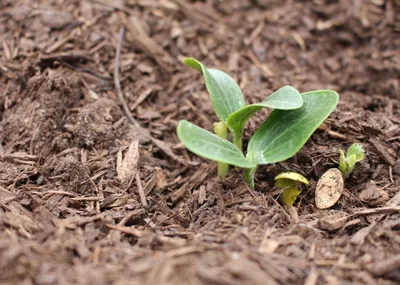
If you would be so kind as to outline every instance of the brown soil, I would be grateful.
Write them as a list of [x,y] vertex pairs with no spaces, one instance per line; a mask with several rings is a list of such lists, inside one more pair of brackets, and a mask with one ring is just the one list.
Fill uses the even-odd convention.
[[[1,0],[0,5],[0,225],[0,284],[275,284],[399,284],[400,280],[400,78],[400,3],[396,0],[335,1],[331,0],[299,1],[257,0],[203,1],[166,0],[130,1],[55,1]],[[180,64],[184,56],[196,57],[208,65],[227,71],[239,81],[248,102],[257,102],[282,85],[289,84],[302,91],[317,89],[335,89],[342,96],[337,109],[295,157],[285,162],[260,168],[257,173],[255,191],[249,191],[234,168],[225,181],[216,180],[216,165],[187,152],[177,139],[175,129],[179,119],[187,119],[208,129],[216,118],[211,108],[201,75]],[[338,148],[345,149],[354,142],[361,142],[366,149],[366,158],[345,183],[344,195],[334,207],[328,210],[318,210],[314,203],[314,184],[327,169],[337,166]],[[304,174],[313,183],[309,191],[304,191],[293,208],[283,208],[277,201],[278,192],[272,184],[275,174],[290,170]],[[114,67],[119,70],[119,80],[128,108],[133,115],[129,117],[121,104],[114,78]],[[265,115],[265,110],[250,122],[247,132],[253,131]],[[121,27],[125,27],[120,57],[115,60]]]

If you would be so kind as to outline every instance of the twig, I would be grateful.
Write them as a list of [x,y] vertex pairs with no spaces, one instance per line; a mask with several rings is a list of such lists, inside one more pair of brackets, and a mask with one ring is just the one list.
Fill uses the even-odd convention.
[[120,83],[119,76],[119,65],[121,50],[124,34],[124,30],[125,32],[124,26],[121,26],[121,27],[118,38],[118,43],[117,43],[115,60],[114,69],[114,82],[118,97],[119,97],[120,102],[122,105],[125,113],[131,123],[137,127],[140,127],[139,123],[134,119],[124,98],[123,95]]
[[372,144],[385,160],[388,163],[392,166],[396,163],[396,161],[391,154],[387,151],[386,147],[381,144],[378,140],[374,139],[371,139],[369,140]]
[[75,66],[65,61],[60,61],[60,64],[78,72],[85,73],[89,74],[95,77],[99,78],[103,80],[111,81],[112,79],[111,77],[105,76],[88,68],[81,67]]
[[352,214],[351,217],[355,217],[372,215],[383,214],[389,214],[397,212],[400,212],[400,207],[392,206],[394,207],[389,206],[388,207],[384,207],[368,209],[364,209],[359,211]]
[[253,51],[254,50],[249,49],[249,50],[246,54],[247,56],[260,71],[263,76],[268,79],[269,78],[274,76],[274,74],[269,68],[266,64],[261,63]]
[[97,196],[95,197],[75,197],[71,198],[71,200],[78,201],[93,201],[97,202],[103,199],[101,197],[97,197]]
[[139,238],[143,236],[144,232],[139,230],[132,227],[123,226],[108,224],[106,224],[106,228],[107,227],[111,229],[119,231],[123,233],[131,235],[135,237],[139,237]]
[[152,137],[149,131],[141,127],[139,123],[134,119],[130,110],[124,99],[120,83],[119,76],[119,62],[122,44],[123,39],[124,35],[124,26],[122,26],[119,33],[115,59],[114,70],[114,82],[117,94],[122,105],[125,113],[131,123],[140,130],[142,134],[146,136],[163,151],[166,155],[175,160],[185,165],[189,164],[191,165],[195,165],[197,164],[187,161],[183,160],[173,153],[169,147],[162,141]]
[[47,194],[54,195],[52,194],[60,195],[64,195],[69,196],[76,197],[77,195],[73,193],[65,191],[49,190],[50,191],[46,191],[45,194]]
[[136,182],[142,206],[145,208],[149,207],[148,206],[146,199],[146,198],[141,182],[140,177],[138,171],[136,174]]
[[[99,201],[103,199],[101,198],[97,196],[98,197],[81,197],[71,198],[75,200],[90,201],[95,201],[96,207],[96,211],[98,215],[100,212],[100,203]],[[99,191],[96,184],[94,182],[89,175],[85,172],[85,174],[88,178],[90,182],[93,186],[97,194],[99,193]]]
[[143,26],[141,20],[134,16],[129,17],[122,16],[121,19],[123,23],[128,29],[133,40],[137,47],[144,52],[156,62],[161,68],[162,73],[167,76],[171,75],[174,69],[174,62],[170,55],[151,37],[147,35],[147,34],[142,27]]

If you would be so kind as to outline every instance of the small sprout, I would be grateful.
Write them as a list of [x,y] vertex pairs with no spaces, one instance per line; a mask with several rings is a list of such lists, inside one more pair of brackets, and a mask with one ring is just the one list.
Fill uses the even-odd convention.
[[263,108],[271,108],[283,110],[299,109],[303,104],[303,99],[300,93],[294,88],[290,86],[285,86],[279,89],[270,95],[262,102],[246,106],[242,92],[239,86],[232,77],[222,71],[216,69],[208,68],[200,62],[193,58],[186,58],[183,63],[202,73],[204,78],[206,87],[210,95],[211,103],[216,114],[222,122],[224,122],[231,132],[233,143],[240,149],[242,149],[242,136],[244,127],[249,118],[259,110]]
[[343,150],[339,150],[340,154],[339,169],[345,179],[351,174],[354,169],[356,163],[362,161],[364,158],[364,152],[363,148],[361,144],[353,143],[350,147],[345,155]]
[[[208,68],[198,61],[192,58],[186,58],[184,63],[202,73],[208,90],[214,111],[229,132],[233,143],[227,140],[224,132],[222,137],[217,129],[215,135],[185,120],[180,121],[177,128],[177,136],[187,149],[200,156],[219,163],[219,176],[225,176],[229,166],[223,166],[222,164],[232,165],[243,169],[244,180],[254,189],[254,174],[258,165],[272,164],[285,160],[295,155],[318,127],[332,112],[337,104],[339,97],[335,91],[329,90],[317,90],[300,94],[296,89],[290,86],[284,86],[273,93],[262,102],[246,106],[241,90],[233,78],[220,70]],[[249,141],[245,156],[242,149],[242,135],[246,123],[252,115],[262,108],[271,108],[275,109],[254,134]]]
[[280,197],[282,204],[292,206],[300,193],[302,192],[301,185],[302,184],[309,186],[309,181],[303,176],[297,173],[293,172],[287,172],[279,174],[275,178],[275,186],[284,189]]
[[318,182],[316,186],[315,197],[315,203],[317,208],[322,209],[327,209],[335,205],[340,198],[343,192],[344,182],[343,177],[339,169],[335,168],[331,168],[322,175]]

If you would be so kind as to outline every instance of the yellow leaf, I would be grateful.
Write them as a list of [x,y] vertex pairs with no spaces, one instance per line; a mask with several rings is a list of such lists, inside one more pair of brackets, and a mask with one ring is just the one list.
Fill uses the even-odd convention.
[[290,205],[291,207],[294,203],[296,199],[301,192],[302,191],[294,187],[288,187],[283,190],[283,192],[280,198],[282,203],[285,205]]
[[297,181],[305,184],[308,186],[309,186],[309,182],[305,177],[300,174],[293,172],[285,172],[280,174],[275,177],[275,180],[288,179],[288,180]]
[[279,179],[275,181],[275,187],[282,188],[288,187],[290,186],[294,186],[294,185],[296,182],[292,180],[286,179]]
[[293,205],[296,199],[301,192],[300,184],[303,183],[309,187],[309,181],[303,176],[297,173],[293,172],[285,172],[280,174],[275,177],[275,186],[283,189],[281,196],[281,202],[285,205]]

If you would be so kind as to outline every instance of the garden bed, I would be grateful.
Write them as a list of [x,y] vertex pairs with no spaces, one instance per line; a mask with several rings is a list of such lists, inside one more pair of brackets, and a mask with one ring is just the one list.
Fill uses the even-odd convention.
[[[378,1],[279,1],[275,0],[199,1],[170,0],[166,1],[51,1],[5,0],[0,3],[0,223],[0,284],[361,284],[398,284],[400,280],[400,158],[400,3],[394,0]],[[216,119],[201,75],[181,63],[187,55],[233,75],[242,89],[247,103],[259,102],[279,87],[290,84],[302,92],[317,89],[333,89],[339,93],[340,101],[335,111],[318,129],[298,154],[285,162],[258,168],[254,191],[247,187],[236,169],[232,168],[227,179],[216,179],[216,164],[193,155],[180,144],[176,134],[178,120],[187,119],[209,130]],[[346,182],[343,197],[329,210],[318,210],[314,202],[315,184],[325,171],[338,165],[339,148],[346,149],[354,142],[362,143],[367,155]],[[281,207],[278,199],[279,191],[273,187],[274,176],[284,171],[295,171],[310,179],[311,189],[302,193],[292,208]],[[264,109],[247,124],[244,144],[269,111]],[[120,102],[121,93],[128,110]]]

